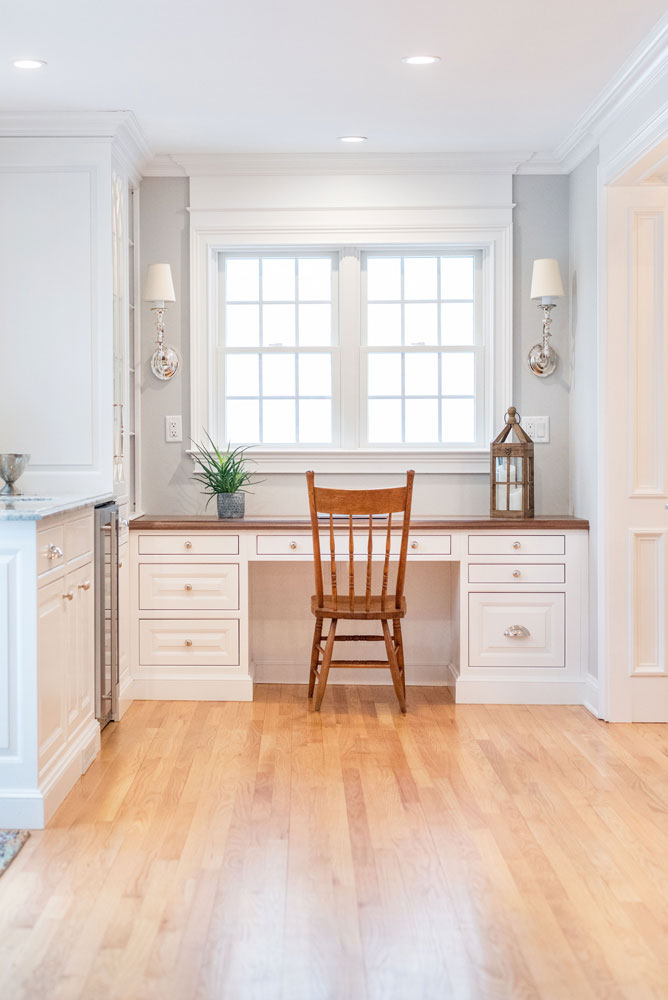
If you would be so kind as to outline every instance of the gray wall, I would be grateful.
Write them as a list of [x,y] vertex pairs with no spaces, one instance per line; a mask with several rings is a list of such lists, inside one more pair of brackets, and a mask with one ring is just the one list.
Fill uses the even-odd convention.
[[[189,478],[193,464],[185,453],[191,433],[201,437],[201,431],[189,427],[189,330],[188,181],[184,178],[147,178],[141,188],[141,242],[142,276],[150,262],[167,261],[171,264],[178,302],[166,313],[166,341],[180,352],[183,368],[171,383],[159,383],[147,368],[153,350],[154,322],[147,305],[142,306],[142,335],[143,381],[141,423],[142,507],[148,513],[182,513],[203,511],[205,501]],[[551,444],[536,446],[537,513],[565,513],[569,510],[568,397],[568,300],[562,300],[553,314],[554,343],[561,360],[557,374],[548,380],[537,379],[527,369],[526,356],[531,346],[540,339],[541,317],[536,305],[529,300],[532,260],[537,257],[556,257],[560,262],[565,283],[568,272],[568,177],[559,176],[519,176],[514,179],[513,194],[516,203],[514,235],[515,404],[522,414],[550,416]],[[414,512],[429,514],[487,513],[490,499],[487,475],[425,475],[416,477]],[[247,499],[248,513],[297,513],[306,511],[306,494],[302,475],[268,475]],[[396,482],[396,477],[365,474],[348,477],[322,477],[323,485],[330,478],[340,485],[381,486]],[[182,414],[184,437],[183,444],[164,443],[164,416]],[[498,415],[499,430],[503,415]]]
[[590,519],[590,633],[589,672],[597,676],[597,636],[596,623],[598,530],[597,507],[597,313],[597,180],[598,150],[594,150],[569,177],[570,224],[570,269],[572,382],[570,395],[571,423],[570,457],[572,490],[571,495],[573,513]]

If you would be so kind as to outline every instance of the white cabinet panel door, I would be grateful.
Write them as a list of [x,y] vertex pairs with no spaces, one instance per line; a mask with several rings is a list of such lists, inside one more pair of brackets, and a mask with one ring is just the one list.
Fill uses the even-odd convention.
[[563,667],[565,663],[565,634],[564,593],[531,594],[469,593],[469,666],[474,667]]

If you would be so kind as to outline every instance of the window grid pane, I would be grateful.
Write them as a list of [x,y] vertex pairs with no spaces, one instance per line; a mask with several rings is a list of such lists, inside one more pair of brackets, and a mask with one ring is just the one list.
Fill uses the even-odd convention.
[[222,255],[222,318],[221,367],[226,436],[234,443],[294,444],[308,442],[328,445],[332,443],[333,360],[336,350],[333,336],[335,255],[297,254]]
[[[445,255],[442,250],[422,253],[368,253],[363,258],[366,266],[365,343],[362,349],[366,356],[367,438],[370,444],[387,442],[389,434],[380,427],[383,412],[398,430],[399,411],[401,415],[401,427],[396,444],[462,444],[475,442],[478,428],[478,394],[484,386],[482,375],[482,346],[475,313],[476,293],[476,252],[463,252]],[[401,397],[397,397],[395,381],[389,374],[394,369],[393,356],[401,367]],[[383,335],[382,322],[385,314],[399,320],[400,329],[390,326],[387,337]],[[428,362],[421,366],[417,359],[422,356],[436,366],[431,377]],[[383,367],[374,359],[384,357]]]

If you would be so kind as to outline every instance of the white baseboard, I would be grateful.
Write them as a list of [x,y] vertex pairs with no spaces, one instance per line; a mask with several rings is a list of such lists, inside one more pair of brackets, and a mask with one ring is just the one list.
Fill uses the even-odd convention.
[[599,689],[598,678],[588,673],[585,682],[585,692],[583,704],[586,709],[595,717],[599,719],[603,718],[600,708],[599,697]]
[[114,721],[120,721],[125,713],[132,703],[133,699],[131,692],[133,680],[131,676],[127,675],[122,679],[119,689],[118,708],[118,714]]
[[146,678],[134,678],[123,693],[126,701],[139,700],[228,701],[253,701],[253,677],[248,675],[240,678]]
[[[273,660],[271,661],[256,661],[254,665],[254,679],[255,683],[302,684],[308,683],[309,663],[296,663],[291,660]],[[456,675],[452,664],[436,663],[409,663],[406,668],[406,686],[443,686],[454,687]],[[388,685],[392,683],[389,669],[365,669],[331,668],[327,684]]]
[[0,828],[43,829],[81,776],[92,762],[100,749],[100,724],[92,718],[82,728],[75,738],[53,762],[44,776],[39,788],[0,789]]
[[510,679],[478,678],[465,676],[458,678],[456,683],[455,700],[457,704],[578,705],[584,705],[585,681],[509,678]]

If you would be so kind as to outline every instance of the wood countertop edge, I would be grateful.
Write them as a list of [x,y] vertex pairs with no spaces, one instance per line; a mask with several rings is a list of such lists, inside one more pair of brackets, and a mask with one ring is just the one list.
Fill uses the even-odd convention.
[[[311,530],[310,518],[301,517],[255,517],[240,519],[220,519],[213,515],[142,515],[131,520],[129,526],[131,530],[189,531],[202,530],[252,531]],[[458,517],[419,517],[411,520],[412,530],[472,530],[479,529],[520,530],[525,531],[534,528],[540,530],[589,530],[589,520],[568,515],[556,516],[543,515],[527,519],[513,519],[491,518],[485,515],[471,515]],[[341,530],[347,530],[348,523],[345,518],[335,525]],[[365,529],[368,522],[363,519],[356,519],[359,530]],[[385,521],[378,520],[378,528],[385,527]],[[323,518],[323,527],[329,523]]]

